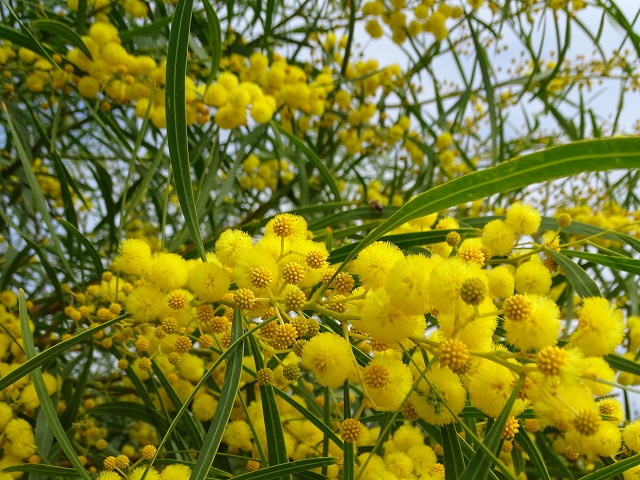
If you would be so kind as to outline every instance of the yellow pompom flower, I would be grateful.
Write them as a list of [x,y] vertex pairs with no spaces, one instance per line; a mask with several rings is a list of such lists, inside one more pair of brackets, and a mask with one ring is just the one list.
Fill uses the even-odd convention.
[[590,388],[593,394],[600,397],[610,394],[613,390],[613,386],[608,384],[598,382],[599,379],[611,383],[615,381],[615,372],[602,357],[587,357],[580,363],[582,377],[584,377],[586,386]]
[[362,321],[355,321],[354,326],[369,334],[375,339],[386,343],[400,341],[404,340],[421,330],[423,333],[426,328],[426,323],[423,314],[408,314],[402,311],[399,306],[393,304],[389,296],[384,289],[378,289],[371,293],[366,299],[361,310]]
[[533,235],[539,228],[541,220],[541,214],[532,206],[519,202],[510,206],[507,211],[505,223],[509,227],[517,234]]
[[358,274],[363,285],[368,288],[374,289],[384,286],[388,274],[396,263],[405,257],[399,247],[387,242],[374,242],[364,249],[351,264],[351,268],[352,272]]
[[166,291],[178,289],[184,287],[188,281],[189,269],[186,260],[179,255],[174,253],[166,253],[162,252],[156,254],[152,259],[149,269],[147,273],[150,278],[158,288]]
[[205,393],[199,395],[194,399],[192,404],[191,409],[195,417],[199,420],[203,422],[209,421],[214,417],[215,413],[218,403],[214,397],[210,395]]
[[484,226],[483,231],[482,244],[488,248],[494,256],[502,256],[508,254],[514,246],[516,238],[515,232],[502,220],[494,220],[489,222]]
[[265,289],[272,286],[278,281],[280,273],[277,262],[269,251],[257,246],[252,246],[246,253],[237,259],[235,267],[233,271],[235,282],[239,288],[248,288],[257,291]]
[[183,355],[177,367],[177,369],[181,377],[193,383],[196,383],[201,380],[205,372],[205,367],[204,360],[198,356],[188,353]]
[[547,297],[536,295],[528,295],[524,298],[528,299],[531,306],[531,313],[524,318],[512,318],[506,317],[504,321],[505,338],[508,342],[524,352],[531,350],[538,350],[546,346],[551,346],[556,344],[561,327],[560,316],[560,312],[555,302]]
[[150,265],[152,256],[150,247],[145,241],[138,239],[125,239],[119,246],[117,255],[112,264],[113,269],[117,271],[121,271],[126,274],[135,275],[141,275]]
[[343,338],[333,333],[326,332],[315,336],[305,345],[302,354],[302,365],[313,373],[319,385],[331,388],[339,388],[349,376],[353,370],[353,363],[350,343]]
[[96,96],[100,90],[101,86],[99,81],[94,78],[90,76],[83,76],[78,80],[77,87],[78,91],[83,97],[88,98],[92,98]]
[[624,442],[627,447],[631,450],[636,451],[640,451],[640,420],[637,420],[632,423],[625,426],[622,433]]
[[614,351],[624,338],[624,328],[623,314],[605,298],[595,297],[583,299],[578,325],[571,337],[571,342],[583,351],[586,356],[603,356]]
[[411,388],[413,378],[411,371],[408,366],[403,364],[400,357],[391,351],[385,352],[377,353],[366,368],[374,370],[379,369],[385,372],[387,377],[384,385],[377,389],[375,385],[368,385],[366,391],[368,395],[374,403],[377,409],[382,410],[394,411],[398,408]]
[[428,286],[430,273],[437,263],[441,261],[441,258],[437,256],[427,257],[423,255],[411,255],[399,260],[392,268],[389,272],[386,282],[385,288],[393,304],[399,305],[401,309],[409,313],[416,314],[423,314],[429,310],[429,291]]
[[[454,415],[458,415],[464,407],[466,399],[466,391],[459,377],[446,367],[436,366],[431,367],[419,384],[417,389],[411,394],[410,401],[417,414],[428,423],[440,426],[454,421]],[[425,367],[423,358],[419,353],[413,355],[413,360],[417,362],[417,367],[411,362],[410,366],[416,379]],[[445,401],[454,414],[444,405]]]
[[[141,466],[136,468],[131,472],[127,478],[127,480],[141,480],[147,468],[146,466]],[[152,467],[145,476],[145,480],[162,480],[160,473],[156,469]]]
[[404,453],[399,451],[397,452],[387,453],[384,457],[384,461],[387,471],[391,473],[394,476],[391,478],[410,478],[413,471],[413,463],[410,457]]
[[140,323],[146,322],[150,322],[157,319],[165,309],[166,302],[164,294],[154,286],[148,285],[142,285],[135,288],[131,294],[126,297],[125,302],[125,308],[131,315],[134,320]]
[[191,474],[191,470],[188,466],[180,464],[174,464],[166,467],[163,471],[161,475],[161,480],[189,480]]
[[491,298],[499,298],[504,299],[514,294],[515,283],[514,276],[511,269],[506,266],[499,266],[487,271],[487,277],[489,286],[489,290]]
[[532,260],[524,263],[517,268],[514,276],[515,282],[515,288],[518,293],[525,293],[543,295],[547,294],[550,290],[552,282],[551,274],[545,266],[537,260]]
[[17,457],[24,459],[28,458],[36,452],[36,448],[33,430],[31,426],[26,420],[19,418],[15,418],[10,420],[5,429],[4,434],[6,438],[11,444],[7,446],[5,444],[5,455],[7,450]]
[[253,434],[248,423],[243,420],[235,420],[228,423],[223,435],[222,440],[228,444],[232,448],[241,449],[247,451],[251,450],[252,444]]
[[230,229],[223,232],[217,240],[215,245],[216,253],[221,263],[226,266],[233,268],[236,262],[239,257],[246,254],[251,247],[253,243],[250,235],[240,230]]
[[189,273],[187,282],[190,289],[199,300],[206,302],[212,302],[220,300],[228,291],[231,281],[231,276],[222,266],[213,262],[196,264]]
[[[508,368],[488,360],[480,360],[478,365],[471,375],[466,383],[469,392],[471,404],[490,417],[497,418],[506,404],[513,390],[513,386],[517,383],[517,376]],[[518,399],[512,409],[511,415],[516,416],[520,414],[525,408],[524,402]]]
[[467,263],[463,260],[457,257],[452,257],[438,263],[431,272],[429,280],[429,289],[432,305],[441,313],[448,313],[457,315],[466,316],[473,312],[473,307],[467,304],[461,299],[460,294],[463,284],[467,279],[476,278],[483,283],[485,292],[489,289],[485,273],[476,263]]

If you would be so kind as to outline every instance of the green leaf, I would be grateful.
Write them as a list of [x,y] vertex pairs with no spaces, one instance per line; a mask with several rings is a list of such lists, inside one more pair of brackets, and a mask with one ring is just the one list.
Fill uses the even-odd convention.
[[101,404],[96,406],[90,410],[90,415],[99,417],[103,416],[107,418],[113,418],[122,416],[147,423],[150,425],[158,426],[163,430],[168,429],[169,425],[167,419],[156,410],[148,407],[139,403],[123,401],[118,401]]
[[189,34],[193,4],[193,0],[178,0],[175,11],[169,39],[166,73],[165,105],[166,111],[168,145],[171,163],[175,180],[176,191],[186,224],[192,236],[196,249],[203,261],[206,261],[206,253],[203,245],[192,187],[189,156],[189,142],[187,132],[185,79],[188,53]]
[[67,231],[71,235],[82,245],[84,246],[86,251],[91,258],[95,268],[95,276],[101,276],[104,269],[101,258],[91,241],[74,226],[64,219],[58,219],[59,222]]
[[445,480],[457,480],[463,471],[464,471],[465,465],[457,431],[454,424],[450,423],[441,427],[442,443],[444,454],[445,476]]
[[44,222],[53,241],[55,251],[58,255],[60,261],[68,273],[70,278],[74,278],[73,272],[64,252],[59,238],[53,225],[42,190],[32,169],[30,161],[24,146],[16,130],[13,122],[6,107],[3,102],[3,109],[13,137],[17,151],[23,167],[23,171],[28,182],[35,201],[36,207]]
[[597,264],[609,267],[616,270],[625,271],[636,275],[640,275],[640,260],[632,258],[607,255],[590,253],[581,251],[569,250],[564,249],[559,252],[565,256],[570,257],[570,256],[579,258]]
[[40,244],[34,241],[23,232],[4,211],[0,210],[0,215],[9,227],[10,227],[23,238],[29,247],[34,250],[40,261],[56,293],[57,298],[60,303],[64,305],[64,297],[61,285],[57,277],[57,273],[50,264],[46,256],[45,251],[41,248]]
[[38,30],[43,30],[60,37],[65,40],[71,45],[77,48],[92,61],[92,57],[91,53],[79,35],[67,25],[59,21],[53,20],[42,20],[35,20],[30,22],[30,26]]
[[[61,418],[61,423],[65,429],[65,430],[71,427],[72,423],[77,417],[79,408],[84,398],[86,387],[93,362],[93,356],[94,352],[92,342],[86,350],[84,357],[84,366],[75,386],[75,390],[73,395],[66,403],[66,408]],[[66,378],[63,372],[63,378]]]
[[39,51],[38,43],[28,36],[18,30],[3,24],[0,24],[0,38],[2,38],[10,41],[14,44],[18,46],[24,47],[30,50],[35,51]]
[[604,358],[611,367],[616,370],[625,372],[640,376],[640,364],[628,359],[619,356],[615,354],[607,354]]
[[[191,475],[191,480],[200,480],[206,476],[212,464],[233,407],[239,384],[242,371],[244,350],[242,342],[229,357],[219,402],[208,433],[202,446]],[[235,309],[231,337],[232,344],[241,337],[243,329],[243,319],[240,309]]]
[[[47,419],[47,422],[54,434],[60,446],[75,469],[77,474],[86,480],[91,480],[91,477],[80,461],[78,456],[70,440],[62,426],[58,417],[57,411],[50,398],[43,377],[42,372],[38,369],[34,369],[31,374],[33,383],[42,409]],[[24,290],[20,289],[19,304],[20,323],[22,334],[25,354],[28,360],[33,360],[36,356],[36,352],[30,327],[24,294]]]
[[640,455],[636,455],[620,461],[591,473],[581,478],[581,480],[606,480],[610,479],[614,476],[623,473],[640,464]]
[[359,252],[388,232],[413,219],[441,211],[450,207],[533,184],[589,171],[603,171],[615,169],[627,169],[640,167],[640,138],[635,137],[582,141],[555,147],[516,158],[494,167],[479,171],[457,178],[423,193],[410,200],[384,223],[368,235],[348,257],[346,261],[355,258]]
[[210,72],[207,79],[207,84],[210,84],[217,75],[222,54],[222,33],[219,19],[214,9],[209,0],[204,0],[203,5],[206,13],[209,30],[210,53],[211,63]]
[[527,454],[535,469],[539,477],[544,480],[551,480],[545,461],[539,449],[526,432],[519,430],[515,437],[515,439],[522,448]]
[[[274,387],[271,385],[260,385],[260,390],[268,449],[268,461],[271,466],[288,463],[288,458],[283,430],[278,408],[274,392]],[[252,334],[249,338],[251,343],[257,371],[263,368],[264,364],[261,350],[254,336]]]
[[[269,480],[286,475],[296,474],[325,466],[331,465],[336,463],[337,459],[330,457],[324,458],[312,458],[299,460],[282,465],[272,466],[252,472],[234,476],[234,480]],[[191,478],[194,479],[193,475]]]
[[149,36],[171,24],[173,16],[169,15],[157,19],[152,22],[140,27],[129,30],[124,31],[120,31],[119,36],[122,41],[128,41],[136,37],[141,36]]
[[83,476],[74,469],[70,468],[49,465],[37,464],[30,464],[23,464],[6,467],[1,471],[8,473],[13,472],[20,472],[40,474],[57,477],[58,476],[64,478],[74,478]]
[[545,248],[545,252],[550,255],[553,259],[563,270],[572,287],[580,297],[584,298],[597,296],[601,297],[602,295],[598,286],[595,282],[584,270],[571,260],[565,256],[551,249]]
[[[462,238],[470,238],[479,236],[481,231],[474,229],[457,229],[453,230],[436,230],[389,235],[382,237],[381,240],[393,243],[401,249],[406,250],[412,247],[444,242],[448,234],[453,231],[458,232]],[[352,243],[337,248],[330,252],[329,261],[332,263],[337,263],[345,260],[352,251],[357,247],[357,243]]]
[[[521,376],[500,414],[486,434],[484,438],[483,443],[489,450],[499,454],[498,450],[499,449],[503,431],[512,408],[525,381],[525,376]],[[478,449],[462,474],[459,480],[474,480],[480,478],[485,478],[491,467],[493,460],[484,450]]]
[[325,164],[314,151],[309,148],[305,143],[292,133],[283,128],[280,124],[272,120],[270,124],[273,130],[287,137],[291,143],[305,155],[313,167],[317,169],[320,175],[329,187],[336,201],[340,201],[341,197],[340,192],[333,176]]
[[44,364],[49,361],[55,360],[60,354],[68,349],[72,346],[127,317],[126,314],[86,330],[64,341],[59,343],[28,360],[17,368],[0,379],[0,390],[3,390],[25,376]]

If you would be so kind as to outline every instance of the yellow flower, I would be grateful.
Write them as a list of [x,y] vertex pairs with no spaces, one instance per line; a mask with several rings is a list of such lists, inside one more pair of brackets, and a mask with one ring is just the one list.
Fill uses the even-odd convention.
[[492,256],[502,256],[508,254],[514,246],[516,234],[503,220],[494,220],[487,223],[483,229],[482,243],[491,251]]
[[325,332],[313,337],[304,347],[302,354],[302,365],[313,373],[318,384],[332,388],[339,388],[349,376],[353,370],[353,363],[350,343],[343,338],[333,333]]
[[624,329],[623,314],[605,298],[594,297],[584,299],[577,327],[571,337],[571,342],[582,350],[586,356],[603,356],[614,351],[624,338]]
[[388,242],[374,242],[364,249],[351,264],[351,270],[360,276],[360,279],[364,286],[373,289],[384,286],[388,274],[394,265],[400,260],[404,258],[404,255],[398,247]]

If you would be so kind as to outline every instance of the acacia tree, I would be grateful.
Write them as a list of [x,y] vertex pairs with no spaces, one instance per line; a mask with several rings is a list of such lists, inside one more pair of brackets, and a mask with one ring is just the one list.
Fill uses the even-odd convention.
[[630,16],[611,0],[486,1],[397,0],[192,2],[70,0],[65,4],[49,1],[5,3],[1,6],[2,128],[0,321],[0,418],[2,478],[82,477],[178,480],[212,478],[476,479],[481,478],[640,478],[640,427],[632,401],[640,381],[637,276],[640,272],[637,191],[640,142],[628,117],[639,87],[637,13]]

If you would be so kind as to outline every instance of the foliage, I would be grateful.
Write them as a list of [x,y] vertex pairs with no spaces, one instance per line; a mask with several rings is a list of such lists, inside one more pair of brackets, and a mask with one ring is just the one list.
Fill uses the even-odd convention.
[[[504,0],[233,1],[43,0],[39,2],[3,1],[0,51],[2,103],[0,177],[0,383],[4,396],[0,405],[0,478],[72,478],[175,480],[214,478],[474,479],[483,478],[640,478],[640,422],[633,414],[640,381],[640,323],[637,282],[640,271],[640,237],[637,189],[640,161],[639,125],[630,125],[627,107],[640,87],[638,68],[640,41],[632,19],[612,0]],[[596,100],[599,88],[608,96],[610,113]],[[575,54],[576,41],[594,51]],[[385,52],[392,52],[397,63],[386,63]]]

